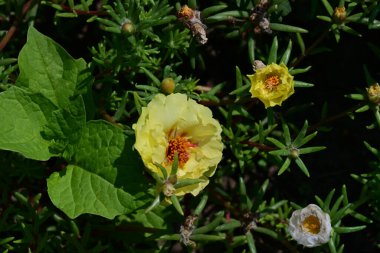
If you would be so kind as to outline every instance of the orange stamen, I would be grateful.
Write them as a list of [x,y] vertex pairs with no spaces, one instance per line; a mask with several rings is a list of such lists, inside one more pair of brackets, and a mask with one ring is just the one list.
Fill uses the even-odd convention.
[[310,233],[313,234],[318,234],[320,231],[320,225],[321,225],[319,220],[316,216],[312,215],[308,217],[307,217],[303,222],[302,226],[305,231]]
[[180,136],[178,136],[173,139],[169,140],[169,142],[166,154],[167,161],[171,163],[175,160],[174,159],[176,153],[178,154],[178,158],[179,166],[180,168],[184,166],[185,163],[189,160],[190,156],[190,154],[189,149],[197,146],[196,145],[196,144],[191,143],[187,138]]
[[270,91],[271,91],[277,87],[281,83],[280,79],[278,75],[271,75],[267,77],[265,81],[265,88],[269,90]]
[[190,19],[194,17],[194,11],[186,5],[184,5],[180,10],[178,13],[178,16],[179,18],[183,18]]

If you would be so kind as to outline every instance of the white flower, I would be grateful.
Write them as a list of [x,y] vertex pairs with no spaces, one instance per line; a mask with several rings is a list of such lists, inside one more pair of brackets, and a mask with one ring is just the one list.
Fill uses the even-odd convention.
[[328,242],[330,238],[331,229],[331,225],[330,218],[329,214],[323,212],[319,206],[311,204],[301,210],[297,210],[293,212],[289,222],[288,230],[290,234],[298,243],[307,247],[314,247],[319,246]]

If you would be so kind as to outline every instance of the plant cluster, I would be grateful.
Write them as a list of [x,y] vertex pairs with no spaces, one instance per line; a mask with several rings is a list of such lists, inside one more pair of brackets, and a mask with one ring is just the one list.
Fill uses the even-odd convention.
[[[379,219],[380,215],[380,91],[378,66],[380,49],[376,42],[378,38],[380,2],[376,0],[228,0],[223,1],[119,0],[57,0],[47,1],[25,0],[0,1],[0,252],[204,252],[208,250],[227,252],[374,252],[380,249]],[[360,58],[360,46],[366,53]]]

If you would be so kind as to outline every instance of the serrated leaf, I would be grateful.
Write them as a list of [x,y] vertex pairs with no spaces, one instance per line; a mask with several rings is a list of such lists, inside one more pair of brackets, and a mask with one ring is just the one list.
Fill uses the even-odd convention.
[[0,93],[0,116],[1,120],[0,129],[0,149],[8,150],[18,152],[31,159],[40,160],[47,160],[53,155],[49,150],[50,142],[45,139],[41,134],[44,130],[44,126],[50,121],[52,111],[58,109],[47,99],[42,95],[32,93],[17,87],[10,87],[7,91]]
[[[152,201],[151,196],[146,193],[149,186],[145,181],[143,174],[143,167],[136,153],[132,150],[133,140],[125,136],[122,130],[102,120],[90,121],[83,129],[79,141],[67,149],[73,153],[65,152],[66,158],[69,162],[76,165],[71,165],[66,169],[67,173],[53,173],[48,180],[48,189],[49,195],[53,203],[70,217],[73,218],[81,214],[86,213],[96,214],[108,218],[112,218],[117,215],[126,213],[135,210]],[[107,190],[107,193],[100,192],[102,187]]]
[[68,145],[74,145],[79,139],[81,135],[82,131],[86,124],[86,114],[83,100],[82,96],[78,96],[74,99],[72,99],[70,104],[68,104],[66,108],[62,108],[57,110],[52,113],[52,117],[50,121],[46,125],[43,135],[46,139],[50,140],[54,143],[51,144],[50,151],[55,153],[60,154],[64,151],[69,153],[73,152],[68,150],[67,149]]
[[91,80],[87,71],[86,62],[82,59],[74,59],[59,45],[51,39],[40,33],[34,27],[29,27],[27,41],[20,53],[18,61],[20,70],[20,74],[16,84],[19,86],[28,87],[30,91],[41,93],[55,105],[63,108],[70,102],[69,100],[73,95],[86,92],[86,89]]
[[90,172],[78,166],[70,165],[60,173],[56,172],[47,179],[49,196],[54,205],[61,209],[64,212],[71,218],[74,218],[84,213],[96,214],[106,218],[111,219],[118,215],[130,212],[136,209],[138,205],[133,196],[120,188],[116,188],[114,185],[95,173]]
[[94,121],[89,121],[83,130],[81,138],[73,148],[73,154],[67,158],[70,162],[82,167],[89,171],[99,175],[108,181],[122,187],[129,192],[136,192],[136,189],[142,189],[146,186],[143,174],[143,166],[136,152],[132,150],[134,140],[125,136],[122,130],[103,120],[98,120]]

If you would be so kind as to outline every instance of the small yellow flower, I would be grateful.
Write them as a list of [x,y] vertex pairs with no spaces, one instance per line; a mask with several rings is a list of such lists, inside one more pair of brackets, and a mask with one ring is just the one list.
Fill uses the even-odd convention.
[[378,105],[380,104],[380,85],[377,83],[376,83],[367,88],[367,93],[369,101],[371,101],[373,104]]
[[250,92],[252,96],[257,98],[263,102],[265,106],[265,108],[272,107],[276,105],[281,105],[284,100],[294,93],[294,85],[293,76],[289,74],[288,68],[283,63],[279,65],[274,63],[258,69],[257,69],[255,74],[248,76],[251,82],[251,87]]
[[338,22],[342,22],[346,19],[347,15],[345,8],[346,7],[336,7],[334,11],[334,16],[333,16]]
[[221,127],[217,120],[213,119],[211,110],[204,106],[197,103],[183,94],[175,93],[167,96],[160,94],[156,95],[148,105],[142,109],[142,113],[136,124],[132,125],[135,131],[136,137],[135,147],[140,154],[145,165],[149,172],[163,176],[161,171],[155,164],[161,164],[167,171],[169,175],[176,152],[178,155],[179,164],[177,174],[177,180],[190,179],[203,179],[202,182],[176,189],[174,195],[181,196],[189,192],[195,196],[208,184],[208,178],[214,174],[216,168],[222,157],[223,145],[221,139]]
[[331,227],[330,217],[329,214],[323,212],[319,206],[313,204],[309,204],[308,206],[302,209],[293,212],[289,222],[288,230],[293,239],[297,241],[298,243],[307,247],[314,247],[319,246],[328,242],[329,241],[332,228]]

